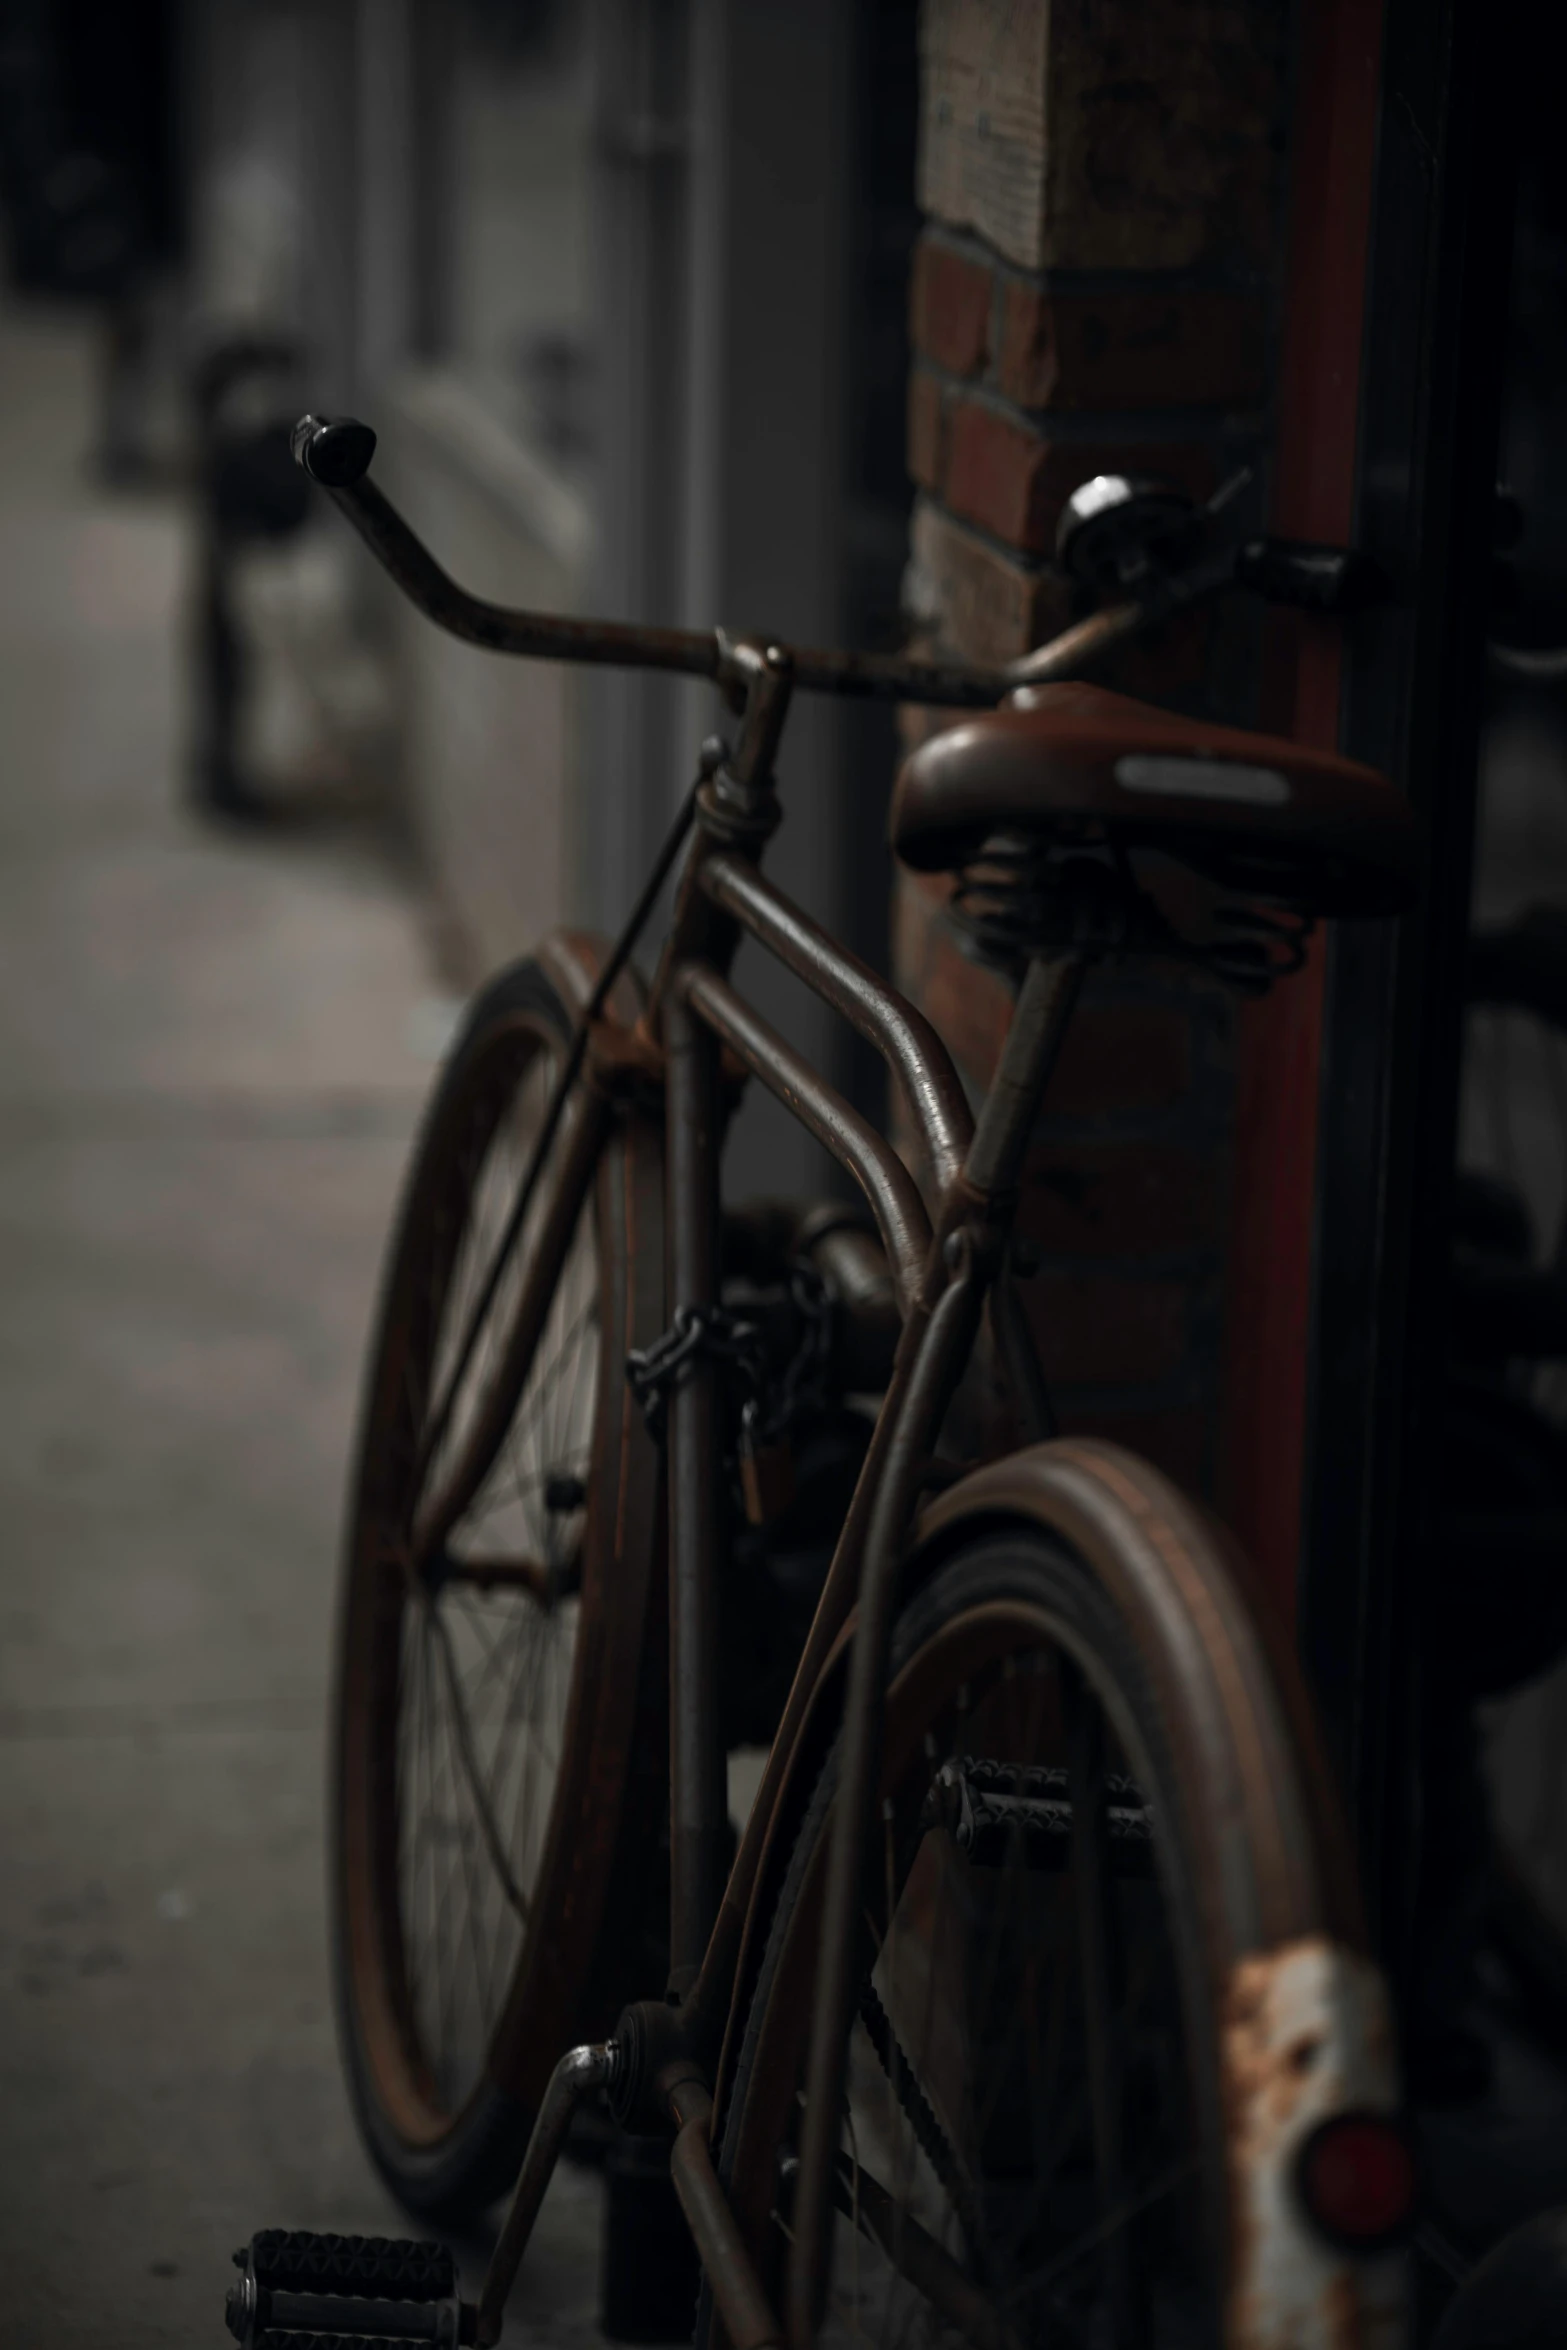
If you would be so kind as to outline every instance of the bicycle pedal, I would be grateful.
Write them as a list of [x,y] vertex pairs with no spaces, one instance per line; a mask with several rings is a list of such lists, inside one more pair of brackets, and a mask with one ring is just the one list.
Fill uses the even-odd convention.
[[259,2231],[232,2258],[241,2275],[227,2296],[225,2323],[243,2350],[404,2350],[420,2342],[450,2350],[474,2340],[474,2310],[459,2300],[456,2266],[447,2248],[427,2242],[270,2229]]

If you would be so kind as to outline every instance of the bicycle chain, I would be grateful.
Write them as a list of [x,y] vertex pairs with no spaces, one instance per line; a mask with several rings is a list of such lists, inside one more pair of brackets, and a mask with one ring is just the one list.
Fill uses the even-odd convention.
[[655,1442],[662,1442],[668,1395],[689,1365],[701,1355],[732,1364],[751,1388],[759,1387],[763,1371],[760,1331],[756,1325],[721,1305],[707,1307],[685,1306],[677,1308],[671,1327],[646,1347],[628,1352],[625,1374]]
[[983,2279],[987,2265],[984,2258],[984,2237],[969,2186],[941,2124],[925,2096],[872,1981],[867,1977],[859,2003],[859,2015],[872,2047],[921,2148],[958,2215],[976,2274]]
[[669,1393],[692,1362],[703,1356],[732,1365],[746,1394],[740,1417],[748,1443],[775,1441],[806,1411],[823,1401],[831,1351],[833,1306],[825,1281],[811,1264],[799,1259],[789,1266],[790,1295],[804,1325],[799,1343],[777,1379],[769,1381],[763,1334],[759,1324],[723,1305],[678,1307],[670,1328],[644,1348],[628,1352],[625,1374],[655,1442],[662,1442]]

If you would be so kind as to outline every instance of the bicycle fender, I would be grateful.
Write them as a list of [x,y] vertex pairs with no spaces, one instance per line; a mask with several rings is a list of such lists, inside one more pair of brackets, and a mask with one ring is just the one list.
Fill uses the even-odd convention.
[[[568,1007],[579,1016],[585,1011],[599,977],[612,952],[613,941],[594,931],[560,928],[549,933],[535,951],[535,957],[555,983]],[[628,967],[617,980],[599,1017],[615,1028],[633,1028],[645,1002],[646,990],[638,974]]]
[[1299,1674],[1226,1531],[1149,1464],[1107,1442],[1070,1438],[1026,1448],[963,1477],[920,1515],[907,1573],[910,1584],[925,1579],[962,1540],[1031,1525],[1065,1543],[1113,1600],[1155,1691],[1171,1693],[1163,1712],[1187,1812],[1204,1827],[1188,1844],[1210,1862],[1193,1887],[1203,1914],[1231,2182],[1227,2342],[1247,2350],[1394,2350],[1405,2338],[1407,2278],[1397,2250],[1368,2255],[1329,2242],[1309,2221],[1296,2181],[1305,2142],[1328,2117],[1350,2111],[1395,2115],[1399,2101],[1390,2010],[1381,1974],[1367,1953],[1343,1837]]

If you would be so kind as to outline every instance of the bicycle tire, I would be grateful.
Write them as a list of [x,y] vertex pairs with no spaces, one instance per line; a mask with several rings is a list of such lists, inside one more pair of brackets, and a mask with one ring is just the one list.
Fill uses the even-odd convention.
[[[564,2046],[601,2033],[661,1960],[657,1878],[664,1768],[656,1667],[644,1641],[656,1559],[659,1464],[625,1386],[624,1357],[663,1323],[661,1138],[635,1107],[613,1109],[533,1362],[505,1415],[505,1443],[446,1542],[440,1582],[410,1579],[411,1528],[444,1463],[514,1375],[507,1317],[539,1229],[530,1216],[486,1317],[467,1373],[453,1379],[457,1335],[478,1296],[542,1099],[571,1038],[572,1014],[549,970],[532,960],[505,970],[476,999],[435,1089],[407,1176],[370,1351],[344,1544],[334,1706],[332,1808],[333,1953],[341,2047],[355,2116],[371,2158],[403,2205],[427,2220],[466,2220],[510,2186],[550,2069]],[[499,1532],[524,1557],[499,1571],[545,1578],[544,1590],[481,1579]],[[447,1437],[431,1448],[428,1428],[447,1384],[457,1396]]]
[[[1171,1691],[1106,1580],[1064,1535],[1034,1525],[977,1530],[958,1543],[907,1603],[894,1638],[882,1789],[883,1852],[869,1863],[838,2202],[832,2276],[820,2339],[1129,2340],[1162,2345],[1275,2338],[1244,2301],[1235,2249],[1255,2215],[1256,2183],[1238,2157],[1231,2041],[1247,1960],[1216,1918],[1212,1870],[1246,1871],[1236,1822],[1194,1814],[1184,1739],[1212,1737],[1211,1725],[1172,1718]],[[783,1871],[725,2101],[718,2168],[765,2288],[782,2300],[788,2172],[798,2127],[826,1855],[840,1752],[834,1745],[804,1812]],[[1015,1818],[981,1864],[959,1852],[948,1816],[911,1839],[909,1818],[929,1818],[940,1771],[996,1749],[999,1788],[1023,1788],[1022,1764],[1072,1769],[1066,1724],[1098,1715],[1100,1799],[1151,1822],[1143,1876],[1102,1844],[1100,1948],[1119,1952],[1121,1992],[1140,1969],[1142,2011],[1119,2017],[1112,2039],[1106,2153],[1095,2133],[1091,2012],[1081,1954],[1075,1988],[1061,1973],[1073,1940],[1083,1779],[1072,1778],[1071,1858],[1043,1864]],[[1341,1943],[1339,1855],[1295,1874],[1318,1883],[1316,1933],[1293,1933],[1286,1946],[1308,1968],[1317,1943],[1378,2014],[1381,1988],[1367,1962]],[[978,2310],[939,2313],[874,2241],[901,2226],[905,2262],[922,2228],[983,2299]],[[1018,2031],[999,2025],[1000,2001],[978,1999],[965,1956],[938,1962],[942,1948],[978,1948],[978,1920],[996,1933],[991,1982],[1021,1984],[1051,1968],[1049,2016],[1020,1997]],[[1396,2301],[1400,2287],[1384,2267],[1341,2289],[1346,2322]],[[1095,2235],[1084,2178],[1091,2170],[1103,2200],[1105,2152],[1123,2213]],[[909,1994],[892,1995],[887,1973],[924,1963],[924,2010],[916,2031]],[[1321,1788],[1303,1787],[1294,1810],[1309,1839],[1323,1831]],[[1385,2050],[1371,2055],[1359,2087],[1390,2098]],[[1333,2094],[1328,2073],[1296,2084],[1302,2113]],[[907,2188],[876,2211],[875,2188],[902,2165]],[[1275,1726],[1286,1769],[1292,1768],[1289,1692]],[[705,2287],[697,2341],[723,2339]],[[1014,1905],[1012,1972],[1000,1956],[1008,1903]],[[1016,1717],[1019,1690],[1038,1695],[1031,1729]],[[1181,1540],[1201,1539],[1194,1513],[1182,1506]],[[1250,1855],[1266,1913],[1266,1858]],[[1033,2070],[1038,2049],[1054,2048],[1054,2073]],[[1037,2211],[1027,2208],[1024,2173],[1037,2183]],[[1313,2278],[1310,2245],[1296,2281]],[[1316,2246],[1324,2278],[1335,2256]],[[993,2049],[992,2078],[975,2052]]]

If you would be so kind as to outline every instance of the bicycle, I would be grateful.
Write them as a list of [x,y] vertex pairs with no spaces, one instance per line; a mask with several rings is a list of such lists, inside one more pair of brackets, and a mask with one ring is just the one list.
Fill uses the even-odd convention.
[[[1063,551],[1103,607],[1007,671],[506,611],[459,590],[368,479],[369,428],[305,417],[294,450],[402,588],[445,628],[498,652],[654,666],[713,679],[738,722],[734,743],[714,741],[619,941],[559,935],[480,994],[439,1084],[409,1176],[372,1350],[348,1535],[338,1663],[334,1863],[341,2026],[351,2089],[369,2150],[406,2206],[434,2220],[515,2190],[476,2305],[436,2246],[262,2232],[241,2255],[229,2324],[243,2342],[321,2333],[492,2344],[572,2115],[601,2090],[621,2126],[672,2135],[671,2170],[702,2266],[698,2338],[743,2350],[867,2332],[974,2341],[1332,2343],[1396,2338],[1412,2177],[1398,2119],[1389,2022],[1303,1690],[1222,1529],[1146,1463],[1107,1443],[1056,1439],[1010,1246],[1020,1159],[1086,968],[1115,952],[1194,956],[1253,990],[1295,969],[1315,918],[1392,913],[1408,896],[1413,832],[1401,795],[1351,762],[1153,710],[1067,678],[1116,644],[1232,580],[1330,609],[1355,592],[1353,561],[1330,549],[1215,545],[1216,523],[1152,484],[1101,476],[1068,509]],[[930,1023],[764,880],[759,865],[779,815],[772,768],[794,692],[864,693],[973,713],[906,762],[893,799],[892,843],[912,867],[952,874],[975,942],[1019,987],[996,1078],[976,1117]],[[885,1139],[744,1003],[727,974],[740,935],[755,938],[876,1046],[902,1090],[924,1154],[924,1190]],[[718,1160],[725,1121],[749,1079],[773,1090],[857,1181],[869,1215],[721,1212]],[[798,1641],[756,1800],[730,1852],[724,1722],[742,1680],[728,1609],[744,1581]],[[986,1324],[1029,1442],[975,1468],[941,1457],[942,1421]],[[1242,896],[1201,940],[1180,934],[1139,877],[1150,848]],[[675,910],[645,989],[630,956],[676,866]]]

